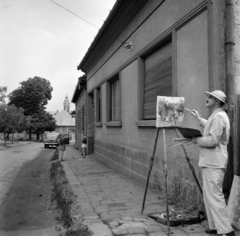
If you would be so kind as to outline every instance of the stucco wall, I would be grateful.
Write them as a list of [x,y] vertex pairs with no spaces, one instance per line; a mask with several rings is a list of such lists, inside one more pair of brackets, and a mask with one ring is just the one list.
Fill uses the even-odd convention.
[[[119,48],[110,58],[110,56],[118,47],[124,38],[136,29],[139,24],[157,5],[160,1],[148,1],[144,7],[109,49],[87,75],[88,81],[88,92],[101,85],[102,91],[102,126],[95,128],[95,157],[113,168],[139,180],[144,184],[146,179],[155,139],[156,127],[139,127],[136,123],[139,119],[139,113],[140,91],[139,87],[140,79],[140,62],[137,57],[157,40],[178,21],[180,25],[174,29],[174,57],[173,73],[177,80],[177,95],[186,97],[187,108],[199,110],[203,117],[208,118],[208,111],[205,107],[205,97],[203,92],[210,89],[210,74],[217,77],[211,84],[219,88],[224,84],[224,69],[210,73],[209,61],[218,67],[224,63],[224,58],[216,54],[210,59],[209,44],[214,52],[221,46],[222,38],[213,46],[214,37],[219,37],[219,32],[214,36],[209,34],[209,9],[202,10],[193,17],[189,17],[188,21],[184,22],[183,18],[204,1],[198,0],[168,0],[149,17],[132,35],[127,41],[133,41],[133,47],[130,51],[123,47]],[[193,176],[187,163],[185,155],[181,147],[169,148],[176,143],[172,140],[177,137],[176,130],[167,128],[166,134],[169,180],[172,201],[178,195],[181,201],[186,201],[193,205],[197,203],[196,199],[200,199]],[[121,115],[122,127],[109,127],[105,126],[107,110],[106,80],[119,71],[121,86]],[[161,129],[159,135],[151,179],[151,184],[160,190],[164,188],[163,161],[163,135]],[[189,156],[193,164],[200,182],[200,171],[197,165],[199,149],[195,144],[186,147]],[[199,128],[198,123],[187,113],[185,126]],[[215,5],[223,1],[214,2]],[[222,46],[220,51],[222,56]]]
[[[159,2],[158,0],[153,0],[147,2],[144,6],[139,12],[134,19],[126,28],[108,50],[96,64],[87,75],[88,83],[88,91],[92,90],[97,84],[101,83],[102,80],[107,77],[116,70],[124,63],[154,40],[168,29],[175,23],[184,17],[184,16],[201,3],[205,1],[201,0],[170,0],[166,1],[136,30],[136,29],[152,11],[158,6]],[[123,43],[126,38],[128,42],[133,41],[133,50],[127,50],[123,47],[117,48]],[[116,54],[114,52],[118,49]],[[131,37],[128,36],[132,33]],[[104,65],[102,64],[107,61]],[[134,29],[136,31],[133,33]]]
[[[185,97],[185,103],[186,107],[190,109],[194,109],[198,110],[202,117],[208,117],[208,111],[205,106],[205,100],[206,98],[203,91],[209,91],[209,62],[208,55],[209,57],[208,26],[208,13],[206,9],[204,12],[197,16],[181,28],[177,30],[177,50],[176,48],[177,54],[177,85],[178,95]],[[185,127],[189,127],[198,128],[198,121],[193,118],[190,112],[185,112],[185,117],[183,125]]]
[[239,0],[235,0],[234,8],[235,26],[235,44],[234,48],[235,54],[235,84],[234,89],[235,87],[235,92],[239,94],[240,92],[240,2]]

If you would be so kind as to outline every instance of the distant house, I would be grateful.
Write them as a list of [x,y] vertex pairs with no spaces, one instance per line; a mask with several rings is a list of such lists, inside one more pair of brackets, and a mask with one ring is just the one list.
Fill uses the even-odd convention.
[[57,127],[54,132],[56,132],[64,134],[70,134],[74,140],[75,136],[75,118],[72,117],[69,112],[70,112],[70,103],[67,95],[66,95],[63,105],[64,110],[60,111],[57,111],[51,115],[56,119]]

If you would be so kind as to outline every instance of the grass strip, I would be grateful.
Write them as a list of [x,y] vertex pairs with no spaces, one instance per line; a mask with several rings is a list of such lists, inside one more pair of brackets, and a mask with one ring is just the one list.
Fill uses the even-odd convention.
[[88,229],[87,225],[83,225],[83,215],[81,207],[77,204],[76,197],[73,193],[67,179],[61,162],[57,160],[58,158],[58,150],[56,150],[54,154],[52,159],[55,159],[56,161],[52,160],[50,171],[50,179],[53,186],[51,198],[52,202],[56,204],[56,208],[59,213],[59,215],[56,219],[61,226],[57,227],[57,231],[59,231],[59,236],[91,236],[92,232]]

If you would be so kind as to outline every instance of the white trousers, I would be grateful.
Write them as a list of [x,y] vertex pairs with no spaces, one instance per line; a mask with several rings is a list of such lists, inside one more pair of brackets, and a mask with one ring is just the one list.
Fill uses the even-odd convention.
[[208,219],[209,227],[211,229],[216,229],[218,234],[225,234],[230,232],[233,231],[227,209],[223,193],[222,192],[223,183],[224,175],[224,170],[216,168],[202,168],[203,186],[203,194],[204,202]]

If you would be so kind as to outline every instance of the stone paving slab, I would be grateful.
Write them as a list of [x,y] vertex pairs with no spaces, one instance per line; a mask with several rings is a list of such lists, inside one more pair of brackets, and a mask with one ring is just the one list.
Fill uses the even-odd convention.
[[[67,176],[78,202],[81,206],[84,212],[85,222],[93,232],[95,236],[110,236],[114,235],[125,236],[166,236],[168,231],[167,226],[160,223],[149,217],[147,213],[157,213],[166,210],[165,201],[159,198],[158,192],[148,189],[145,207],[143,215],[140,214],[145,186],[136,181],[116,172],[104,165],[100,163],[90,156],[82,160],[80,152],[70,145],[66,148],[63,165]],[[204,230],[208,227],[206,220],[199,224],[177,226],[171,227],[171,235],[182,236],[202,236],[207,235]],[[236,235],[240,236],[240,231],[236,231]]]

